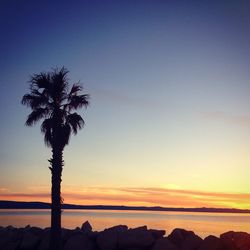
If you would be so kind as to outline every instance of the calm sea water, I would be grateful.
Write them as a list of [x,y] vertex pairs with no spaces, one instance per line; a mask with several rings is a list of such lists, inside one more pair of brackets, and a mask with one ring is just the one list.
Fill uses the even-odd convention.
[[[150,228],[161,229],[166,230],[166,234],[168,234],[175,228],[182,228],[194,231],[197,234],[203,238],[211,234],[218,236],[222,233],[230,230],[239,231],[244,231],[250,233],[250,214],[234,214],[212,213],[175,212],[134,211],[125,211],[103,210],[64,210],[62,214],[62,226],[66,228],[74,228],[80,225],[88,219],[94,230],[99,231],[112,226],[121,224],[125,224],[131,227],[136,227],[146,225]],[[16,227],[22,227],[27,225],[43,227],[49,227],[50,223],[50,210],[31,210],[27,209],[23,210],[11,209],[5,210],[0,210],[0,226],[5,226],[12,225]]]

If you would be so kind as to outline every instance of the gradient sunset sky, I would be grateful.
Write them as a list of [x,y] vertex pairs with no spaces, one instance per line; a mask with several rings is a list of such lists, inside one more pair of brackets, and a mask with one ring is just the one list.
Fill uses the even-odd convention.
[[50,173],[47,160],[50,156],[50,149],[45,147],[39,125],[31,128],[23,126],[30,110],[20,104],[21,98],[28,90],[28,81],[31,74],[49,70],[54,67],[66,66],[70,72],[70,82],[82,82],[85,92],[91,95],[89,108],[82,112],[86,125],[64,150],[65,163],[62,186],[64,203],[91,204],[106,204],[187,207],[229,207],[250,209],[250,14],[250,1],[237,0],[201,1],[136,0],[112,1],[62,1],[2,0],[0,6],[1,93],[0,102],[1,123],[0,136],[0,200],[50,201]]

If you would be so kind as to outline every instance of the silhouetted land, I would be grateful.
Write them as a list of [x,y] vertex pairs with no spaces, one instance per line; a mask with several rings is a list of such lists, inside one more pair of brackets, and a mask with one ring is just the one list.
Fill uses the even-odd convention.
[[[218,208],[208,208],[204,207],[200,208],[180,208],[162,207],[158,206],[154,207],[136,206],[125,206],[103,205],[83,205],[67,204],[63,204],[62,207],[64,209],[75,209],[98,210],[121,210],[154,211],[168,211],[191,212],[204,212],[227,213],[250,213],[250,210],[246,209],[245,210],[241,209]],[[0,209],[50,209],[51,207],[50,203],[38,202],[29,202],[7,201],[0,201]]]

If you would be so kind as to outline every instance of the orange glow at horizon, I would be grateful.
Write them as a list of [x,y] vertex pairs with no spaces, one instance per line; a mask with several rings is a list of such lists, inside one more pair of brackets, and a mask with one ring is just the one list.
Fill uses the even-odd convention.
[[[250,194],[244,193],[230,193],[208,192],[189,190],[170,189],[160,188],[108,188],[90,187],[77,190],[67,189],[63,190],[62,195],[65,203],[84,205],[116,205],[139,206],[152,206],[175,207],[203,207],[226,208],[250,209]],[[6,192],[0,191],[0,200],[27,201],[33,201],[50,202],[50,194],[48,189],[41,192],[19,193]]]

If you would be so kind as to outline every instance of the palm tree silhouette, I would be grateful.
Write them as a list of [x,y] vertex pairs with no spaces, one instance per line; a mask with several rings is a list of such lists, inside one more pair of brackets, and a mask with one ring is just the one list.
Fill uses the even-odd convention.
[[52,177],[51,200],[51,223],[50,246],[50,250],[59,250],[62,248],[61,233],[61,205],[62,201],[61,192],[61,181],[62,171],[64,163],[63,158],[63,151],[65,146],[68,145],[71,133],[77,134],[78,129],[81,129],[84,125],[84,121],[80,115],[75,112],[77,109],[88,106],[89,95],[85,94],[79,94],[83,88],[78,84],[74,84],[69,90],[69,85],[67,76],[69,72],[64,66],[60,69],[55,69],[51,72],[46,73],[42,72],[41,73],[32,75],[30,81],[30,93],[24,95],[22,99],[22,104],[30,107],[32,111],[27,118],[26,123],[27,126],[32,126],[40,120],[43,119],[41,126],[41,131],[44,135],[44,139],[45,145],[52,148],[52,158],[49,160]]

